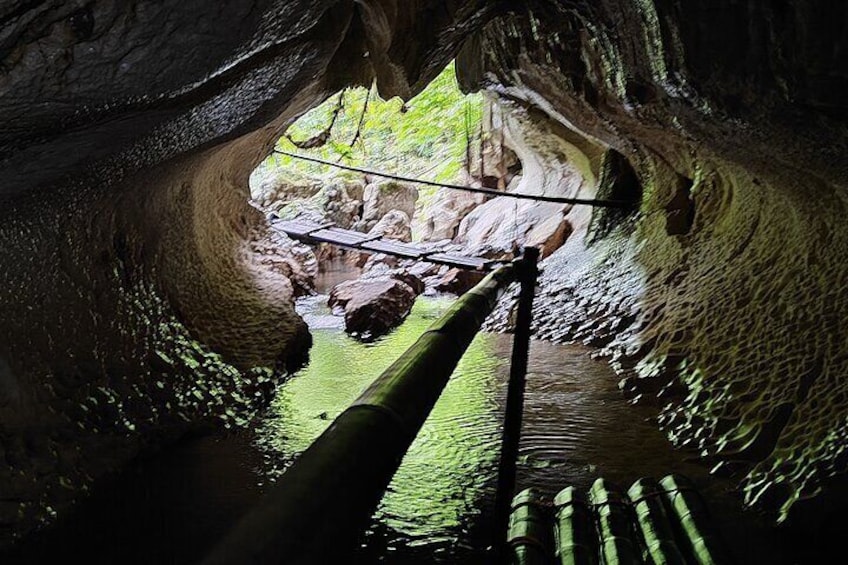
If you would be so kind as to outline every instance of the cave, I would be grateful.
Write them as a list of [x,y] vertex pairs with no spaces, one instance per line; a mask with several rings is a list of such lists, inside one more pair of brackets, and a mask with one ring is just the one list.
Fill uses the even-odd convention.
[[[565,207],[563,245],[544,254],[533,315],[534,346],[546,363],[560,363],[561,344],[580,347],[607,371],[598,374],[641,422],[633,442],[652,432],[703,470],[704,481],[725,490],[741,525],[755,520],[758,548],[740,549],[749,561],[767,550],[770,563],[819,563],[847,532],[844,525],[848,352],[842,312],[846,310],[848,107],[848,5],[803,0],[603,1],[361,0],[156,1],[52,0],[0,6],[0,533],[0,553],[21,564],[46,547],[61,556],[69,520],[93,519],[86,500],[125,497],[140,505],[145,495],[121,493],[119,477],[167,465],[186,467],[200,485],[246,472],[231,460],[219,462],[218,475],[185,456],[208,448],[192,440],[212,436],[237,445],[292,373],[329,355],[294,307],[313,266],[273,229],[273,218],[251,203],[250,178],[295,120],[347,87],[373,87],[382,99],[414,99],[453,61],[461,90],[483,95],[504,112],[516,161],[506,173],[545,193],[625,203],[624,208]],[[493,199],[471,210],[458,233],[465,245],[506,233],[518,211]],[[511,314],[508,302],[486,322],[491,331],[509,330]],[[209,540],[190,538],[179,562],[197,560]],[[244,512],[257,495],[232,495],[231,513]],[[480,185],[496,188],[498,180],[481,172]],[[572,385],[553,377],[551,390]],[[536,202],[520,212],[539,215]]]

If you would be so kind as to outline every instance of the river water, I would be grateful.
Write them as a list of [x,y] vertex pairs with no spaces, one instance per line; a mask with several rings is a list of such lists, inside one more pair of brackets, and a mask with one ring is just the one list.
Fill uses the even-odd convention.
[[[281,386],[271,407],[254,430],[195,438],[137,464],[100,485],[93,496],[56,527],[35,536],[5,563],[42,563],[73,552],[89,563],[194,563],[261,495],[265,489],[353,399],[451,304],[451,298],[421,297],[403,326],[376,342],[364,344],[344,334],[342,318],[328,311],[324,295],[301,299],[298,308],[312,329],[314,344],[309,365]],[[730,493],[731,483],[708,475],[706,467],[689,459],[692,455],[673,449],[652,421],[653,408],[630,405],[616,388],[617,379],[605,362],[593,359],[589,347],[532,342],[518,470],[519,488],[534,486],[550,496],[567,484],[586,488],[600,475],[626,487],[641,476],[660,477],[673,471],[687,475],[703,488],[725,535],[741,563],[792,563],[797,562],[780,536],[749,514],[740,513],[738,499]],[[482,333],[475,339],[391,483],[355,562],[411,564],[450,563],[468,564],[485,563],[485,548],[490,542],[489,531],[511,336]]]
[[[486,547],[491,542],[489,517],[494,498],[501,425],[512,336],[481,332],[473,342],[400,467],[380,505],[358,560],[362,563],[486,563]],[[606,362],[592,358],[592,349],[578,345],[564,345],[532,341],[528,368],[525,410],[518,465],[518,489],[533,486],[549,497],[568,484],[587,489],[596,478],[604,477],[627,488],[635,479],[681,473],[695,480],[709,497],[714,511],[727,525],[725,534],[739,555],[754,551],[758,563],[766,554],[752,540],[772,537],[770,531],[754,517],[741,514],[738,501],[730,492],[732,483],[708,475],[708,469],[686,453],[673,449],[653,420],[654,408],[629,404],[617,388],[617,379]],[[362,344],[343,333],[343,320],[328,311],[324,295],[301,300],[298,309],[312,329],[315,342],[310,365],[289,382],[283,385],[258,435],[263,451],[272,455],[264,473],[274,476],[311,443],[362,390],[451,305],[453,298],[420,297],[409,317],[399,329],[376,343]],[[781,563],[780,552],[775,552],[767,562]]]

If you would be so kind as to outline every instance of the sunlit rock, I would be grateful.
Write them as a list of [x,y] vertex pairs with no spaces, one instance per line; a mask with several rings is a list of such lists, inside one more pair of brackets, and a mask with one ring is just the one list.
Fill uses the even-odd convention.
[[408,242],[412,240],[412,233],[409,215],[400,210],[390,210],[369,231],[369,235],[376,236],[381,236],[382,238]]
[[394,210],[402,211],[409,219],[415,214],[415,205],[418,199],[418,192],[416,188],[409,184],[391,180],[386,180],[367,185],[364,189],[362,218],[353,228],[362,231],[368,232],[387,214]]
[[461,222],[465,217],[470,212],[482,203],[484,199],[481,195],[460,191],[445,189],[438,192],[433,202],[423,212],[427,219],[422,223],[420,239],[424,241],[438,241],[446,239],[453,239],[456,235]]

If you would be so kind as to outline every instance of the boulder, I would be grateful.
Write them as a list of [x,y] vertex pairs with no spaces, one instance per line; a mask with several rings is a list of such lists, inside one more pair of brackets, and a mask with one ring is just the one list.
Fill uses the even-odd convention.
[[320,180],[312,178],[289,171],[278,169],[265,169],[252,175],[250,182],[251,196],[262,208],[271,209],[279,208],[282,204],[302,199],[308,199],[316,195],[321,189],[322,184]]
[[292,220],[297,219],[306,220],[317,223],[325,222],[325,214],[321,204],[316,198],[309,198],[307,199],[298,199],[285,203],[278,203],[275,212],[278,217],[283,220]]
[[416,296],[422,294],[425,290],[425,282],[418,276],[405,269],[395,269],[390,274],[391,277],[405,283],[412,289]]
[[435,291],[460,295],[471,289],[485,277],[485,273],[481,272],[455,268],[451,268],[437,280],[433,286]]
[[277,215],[282,219],[286,220],[299,218],[317,222],[330,221],[343,228],[349,228],[359,219],[363,202],[355,197],[362,192],[362,185],[342,179],[334,179],[309,198],[300,198],[278,204]]
[[370,257],[363,267],[363,272],[360,279],[376,279],[393,278],[402,281],[411,287],[416,295],[422,294],[426,286],[421,276],[413,272],[411,268],[407,266],[400,266],[400,261],[397,257],[381,254],[375,254]]
[[540,250],[540,258],[543,259],[551,255],[554,251],[562,246],[571,234],[573,230],[571,223],[563,217],[559,215],[553,215],[533,228],[527,235],[525,242],[525,246],[538,247]]
[[364,188],[362,218],[353,228],[367,233],[388,213],[393,210],[399,210],[405,213],[409,218],[413,217],[418,196],[418,191],[413,185],[391,180],[386,180],[370,184]]
[[529,234],[538,227],[552,219],[558,224],[562,220],[565,207],[560,204],[519,200],[503,197],[498,197],[479,206],[464,218],[459,226],[456,241],[461,244],[471,253],[476,255],[482,253],[484,249],[507,251],[527,244]]
[[364,188],[361,182],[344,179],[334,179],[331,183],[325,186],[317,196],[321,200],[321,204],[324,211],[324,217],[328,220],[343,228],[350,228],[360,217],[362,206],[362,196]]
[[308,246],[290,239],[281,233],[274,230],[265,230],[251,233],[250,246],[255,264],[284,276],[290,281],[294,296],[304,296],[313,292],[315,278],[318,273],[319,262],[313,250]]
[[410,216],[402,210],[390,210],[368,231],[369,235],[378,235],[388,239],[392,239],[406,242],[410,242],[412,238],[412,233],[410,225]]
[[400,259],[396,256],[379,253],[372,254],[360,253],[361,263],[356,265],[361,268],[366,272],[376,271],[380,269],[393,269],[399,266]]
[[373,339],[382,335],[397,326],[407,317],[414,303],[416,292],[406,283],[392,277],[381,277],[377,278],[365,278],[341,283],[333,288],[327,304],[335,310],[342,309],[344,313],[346,331],[362,339]]
[[408,268],[408,272],[420,278],[430,277],[438,274],[441,267],[437,264],[424,261],[419,261],[411,264]]
[[421,224],[421,241],[437,241],[445,239],[453,239],[456,235],[458,227],[465,216],[486,200],[483,195],[453,190],[443,189],[438,192],[434,200],[426,209],[424,213],[426,218]]

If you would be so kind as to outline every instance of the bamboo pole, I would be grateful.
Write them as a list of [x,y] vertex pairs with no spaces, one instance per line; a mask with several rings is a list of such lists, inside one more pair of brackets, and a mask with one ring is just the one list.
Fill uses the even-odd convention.
[[634,542],[634,532],[631,521],[630,502],[625,494],[616,486],[603,479],[599,478],[594,483],[590,491],[590,500],[594,511],[599,539],[600,553],[600,562],[606,565],[642,565],[640,554]]
[[665,509],[660,489],[655,480],[644,478],[635,482],[628,491],[628,495],[632,503],[636,518],[636,524],[641,532],[644,543],[647,560],[658,565],[686,565],[687,561],[683,556],[675,540],[672,527]]
[[510,562],[515,565],[548,565],[550,561],[551,534],[550,519],[538,493],[533,489],[526,489],[515,496],[512,501],[507,537],[507,544],[509,548]]
[[493,272],[463,296],[405,352],[348,408],[330,426],[298,459],[263,498],[213,550],[203,563],[210,565],[344,563],[370,519],[401,460],[423,424],[463,354],[509,284],[514,281],[521,263],[520,259]]
[[494,514],[494,546],[497,562],[506,563],[509,553],[502,543],[506,538],[510,512],[510,503],[515,487],[516,468],[522,421],[527,367],[528,363],[531,332],[532,308],[538,273],[537,266],[540,251],[536,248],[528,247],[524,249],[519,278],[521,284],[511,358],[510,374],[506,402]]
[[593,515],[588,503],[580,492],[571,485],[561,490],[554,499],[554,510],[555,514],[554,527],[555,540],[554,547],[557,565],[596,565],[598,552]]
[[669,510],[669,516],[678,527],[680,546],[690,561],[699,565],[725,565],[733,562],[710,518],[709,512],[705,503],[689,480],[679,475],[668,475],[660,481],[662,493]]

